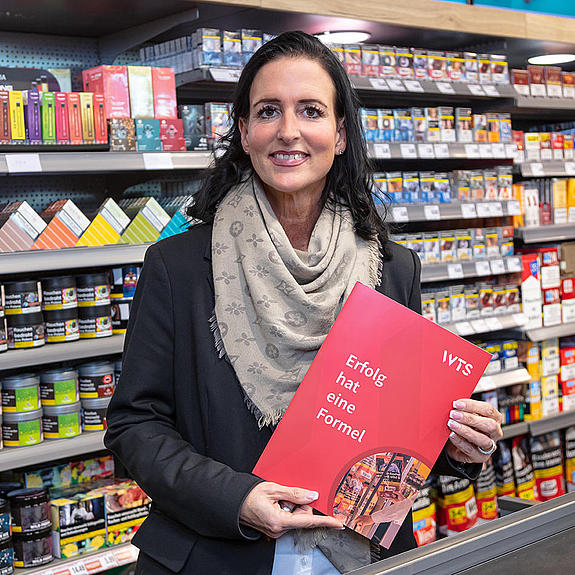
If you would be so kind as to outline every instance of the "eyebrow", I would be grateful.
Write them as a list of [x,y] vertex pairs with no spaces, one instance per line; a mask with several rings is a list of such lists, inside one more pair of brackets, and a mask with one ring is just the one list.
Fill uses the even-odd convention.
[[[277,98],[262,98],[253,104],[254,108],[262,104],[267,103],[272,103],[277,104],[281,103],[281,100]],[[298,103],[314,103],[319,104],[325,108],[327,108],[327,105],[319,99],[310,98],[308,99],[304,99],[298,100]]]

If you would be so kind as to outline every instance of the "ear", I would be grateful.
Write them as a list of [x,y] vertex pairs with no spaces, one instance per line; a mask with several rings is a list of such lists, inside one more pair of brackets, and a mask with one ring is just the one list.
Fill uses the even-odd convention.
[[345,150],[347,143],[346,131],[345,124],[345,120],[346,119],[342,118],[337,121],[337,133],[335,145],[336,149],[340,149]]
[[248,127],[246,119],[242,118],[239,118],[238,125],[241,135],[241,143],[243,148],[246,153],[249,153],[248,140]]

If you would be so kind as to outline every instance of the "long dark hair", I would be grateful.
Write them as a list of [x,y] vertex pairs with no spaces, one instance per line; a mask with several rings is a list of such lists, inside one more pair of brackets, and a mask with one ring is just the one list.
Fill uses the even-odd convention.
[[208,172],[204,185],[195,195],[194,204],[188,208],[188,215],[206,222],[212,222],[218,205],[229,190],[254,173],[249,156],[243,150],[239,125],[239,118],[248,119],[250,111],[250,89],[256,74],[265,64],[282,57],[302,57],[318,62],[330,76],[335,86],[336,100],[336,114],[339,119],[344,118],[347,142],[344,155],[335,156],[333,164],[327,175],[322,197],[324,204],[327,199],[345,205],[350,209],[358,236],[369,240],[376,232],[382,240],[387,239],[387,230],[375,207],[371,190],[373,183],[367,149],[359,115],[359,100],[342,65],[332,51],[316,38],[301,31],[293,31],[283,33],[265,44],[254,54],[243,69],[235,92],[232,113],[232,127],[218,142],[214,166]]

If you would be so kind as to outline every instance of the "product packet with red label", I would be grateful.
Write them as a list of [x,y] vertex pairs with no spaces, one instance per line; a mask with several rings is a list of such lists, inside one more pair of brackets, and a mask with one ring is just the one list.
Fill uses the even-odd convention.
[[530,444],[535,478],[539,501],[545,501],[566,493],[565,492],[562,453],[562,448],[559,431],[556,431],[530,438]]
[[467,479],[462,479],[445,476],[440,476],[438,489],[439,493],[438,506],[439,504],[439,532],[445,536],[450,536],[468,529],[474,526],[477,522],[478,515],[477,510],[477,504],[474,489],[472,483]]
[[432,486],[428,480],[419,493],[414,503],[412,510],[413,530],[417,543],[419,547],[435,541],[437,537],[436,527],[437,521],[437,511],[435,502],[432,496]]
[[498,518],[498,509],[496,492],[495,471],[492,461],[490,459],[484,466],[475,484],[475,491],[478,514],[478,522],[483,522],[492,520]]

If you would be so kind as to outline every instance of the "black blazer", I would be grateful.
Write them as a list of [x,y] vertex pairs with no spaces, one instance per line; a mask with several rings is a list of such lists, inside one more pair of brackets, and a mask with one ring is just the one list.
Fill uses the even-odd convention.
[[[122,374],[108,411],[108,429],[104,442],[153,500],[150,514],[132,541],[141,551],[137,572],[151,575],[177,573],[200,575],[269,575],[273,563],[274,542],[239,524],[239,510],[246,496],[260,480],[250,473],[271,435],[268,429],[259,430],[254,417],[245,406],[243,393],[231,365],[217,356],[209,320],[215,307],[211,265],[211,226],[202,224],[184,233],[162,241],[148,249],[133,303],[124,350]],[[420,313],[420,260],[413,252],[389,242],[379,291]],[[387,556],[415,547],[410,513]],[[445,458],[441,458],[433,472],[454,473]]]

